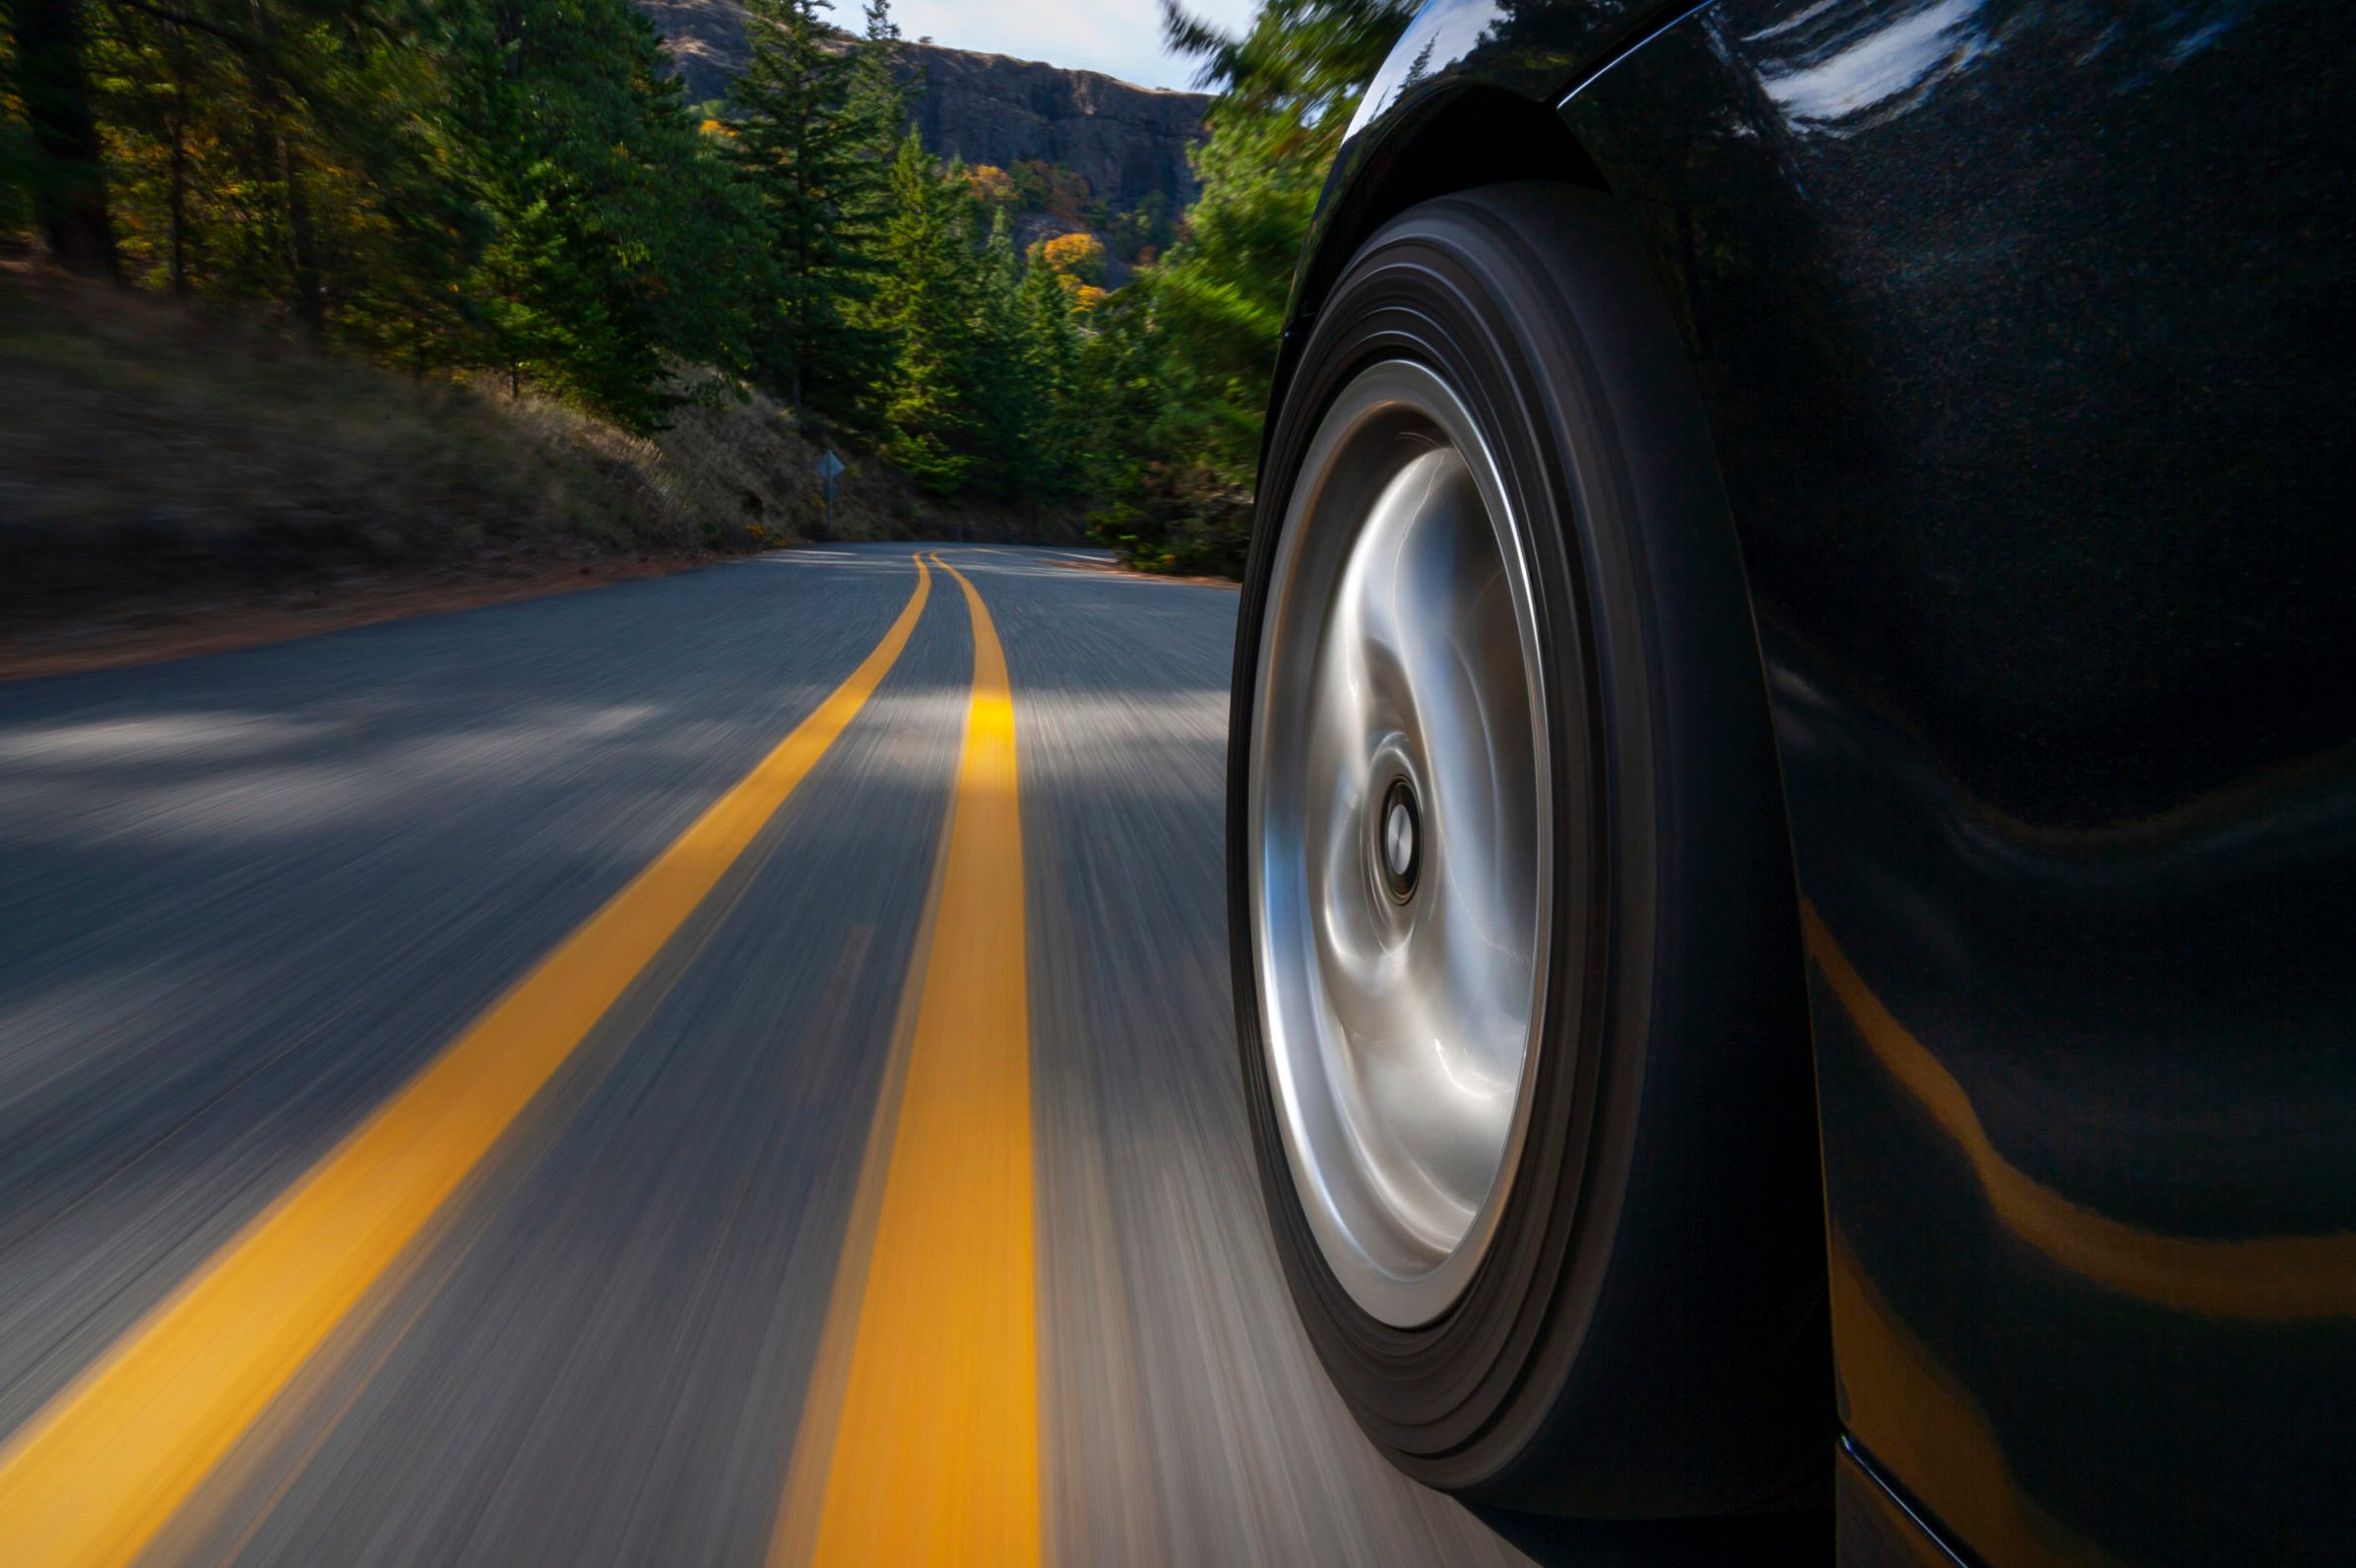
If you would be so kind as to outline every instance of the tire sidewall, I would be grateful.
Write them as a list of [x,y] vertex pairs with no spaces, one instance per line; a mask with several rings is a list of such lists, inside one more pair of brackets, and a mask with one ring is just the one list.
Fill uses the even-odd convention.
[[[1228,874],[1237,1027],[1265,1201],[1288,1282],[1312,1344],[1357,1419],[1401,1469],[1442,1489],[1590,1512],[1664,1513],[1759,1505],[1825,1452],[1790,1435],[1788,1409],[1830,1380],[1792,1326],[1821,1294],[1821,1274],[1776,1261],[1820,1248],[1807,1032],[1788,853],[1750,608],[1713,455],[1673,318],[1606,197],[1561,186],[1497,186],[1417,207],[1367,242],[1320,309],[1271,430],[1239,621],[1231,725]],[[1557,891],[1527,1136],[1488,1253],[1456,1306],[1431,1325],[1403,1331],[1372,1320],[1326,1270],[1291,1178],[1267,1068],[1250,931],[1249,757],[1264,617],[1300,465],[1336,396],[1362,369],[1384,358],[1412,358],[1442,377],[1473,416],[1524,525],[1550,721]],[[1755,1111],[1757,1160],[1691,1146]]]
[[[1478,1489],[1532,1437],[1517,1385],[1576,1348],[1602,1293],[1626,1167],[1632,1101],[1642,1092],[1642,1000],[1614,997],[1612,969],[1645,971],[1646,934],[1617,916],[1645,868],[1612,852],[1613,825],[1596,806],[1624,796],[1614,779],[1645,776],[1647,760],[1610,742],[1617,725],[1596,721],[1631,699],[1612,679],[1590,605],[1640,602],[1640,594],[1594,590],[1598,578],[1631,588],[1632,561],[1593,558],[1573,518],[1581,480],[1590,505],[1614,505],[1609,456],[1566,452],[1563,413],[1592,420],[1597,411],[1559,407],[1591,378],[1543,374],[1534,342],[1484,274],[1498,258],[1474,258],[1412,217],[1370,240],[1336,287],[1304,350],[1270,441],[1240,620],[1231,751],[1230,824],[1248,822],[1248,744],[1259,674],[1259,632],[1300,463],[1337,394],[1368,365],[1399,357],[1431,368],[1459,396],[1490,445],[1510,503],[1525,520],[1549,723],[1558,888],[1588,887],[1585,901],[1557,897],[1528,1132],[1491,1248],[1462,1297],[1435,1323],[1405,1331],[1371,1319],[1325,1269],[1291,1178],[1276,1119],[1249,938],[1234,944],[1239,1033],[1267,1207],[1292,1289],[1312,1342],[1360,1422],[1411,1474],[1452,1490]],[[1250,847],[1230,831],[1231,921],[1248,922]],[[1629,1036],[1621,1050],[1592,1048],[1608,1031]]]

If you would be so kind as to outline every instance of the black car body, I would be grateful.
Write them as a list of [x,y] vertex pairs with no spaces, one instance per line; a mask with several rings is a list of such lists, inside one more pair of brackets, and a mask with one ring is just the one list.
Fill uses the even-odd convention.
[[1838,1526],[1844,1561],[2324,1563],[2356,1555],[2356,583],[2347,499],[2355,11],[2329,0],[1719,0],[1692,8],[1634,0],[1433,0],[1373,84],[1340,157],[1300,274],[1276,403],[1325,289],[1369,233],[1415,203],[1491,180],[1562,179],[1603,189],[1642,240],[1699,378],[1750,582],[1798,879],[1816,1060],[1841,1442]]

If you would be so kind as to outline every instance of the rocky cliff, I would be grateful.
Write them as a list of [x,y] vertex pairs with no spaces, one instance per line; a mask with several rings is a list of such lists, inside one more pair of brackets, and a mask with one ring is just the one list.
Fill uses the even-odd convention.
[[1096,196],[1121,208],[1134,207],[1149,194],[1160,193],[1176,213],[1193,200],[1196,186],[1186,157],[1187,148],[1200,138],[1210,99],[1201,94],[1139,88],[1105,75],[998,56],[918,44],[909,46],[909,64],[923,84],[912,111],[928,147],[969,161],[1006,166],[1028,158],[1068,166],[1083,176]]
[[[1185,149],[1200,137],[1207,95],[1140,88],[1101,74],[913,42],[905,46],[908,72],[923,83],[911,112],[927,145],[943,155],[1003,167],[1031,159],[1067,166],[1087,179],[1092,194],[1117,208],[1131,208],[1157,192],[1178,211],[1196,194]],[[692,100],[723,96],[747,55],[742,6],[734,0],[638,0],[666,35]]]

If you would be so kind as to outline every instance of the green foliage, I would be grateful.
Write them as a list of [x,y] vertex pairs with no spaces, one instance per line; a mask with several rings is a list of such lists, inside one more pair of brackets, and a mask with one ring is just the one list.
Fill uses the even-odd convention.
[[883,450],[891,462],[935,494],[977,493],[1005,502],[1051,502],[1071,495],[1083,476],[1088,387],[1080,369],[1083,336],[1074,293],[1056,268],[1035,253],[1027,263],[1015,246],[1009,214],[1000,206],[983,226],[974,183],[964,166],[938,164],[912,131],[894,161],[873,319],[895,347],[883,387],[886,406]]
[[397,0],[333,5],[317,0],[215,0],[171,8],[86,5],[95,105],[101,123],[113,231],[129,278],[179,292],[270,301],[310,334],[390,352],[444,341],[459,323],[451,282],[466,274],[487,233],[487,221],[465,171],[459,121],[451,102],[462,39],[453,15]]
[[970,397],[980,345],[975,331],[976,280],[971,240],[971,193],[960,171],[942,171],[912,129],[903,142],[891,171],[889,210],[882,242],[883,278],[874,305],[874,318],[896,345],[885,410],[887,458],[928,490],[943,494],[958,490],[972,464],[975,428]]
[[[327,344],[431,376],[493,376],[644,433],[667,423],[683,394],[704,403],[770,390],[802,421],[872,445],[928,490],[1019,504],[1093,498],[1101,531],[1150,565],[1220,570],[1238,564],[1264,397],[1296,250],[1355,96],[1405,21],[1407,0],[1266,0],[1249,31],[1232,39],[1169,11],[1167,29],[1221,93],[1196,160],[1203,196],[1181,220],[1157,200],[1113,213],[1070,168],[1033,160],[1001,170],[947,167],[911,133],[899,34],[887,0],[866,0],[851,46],[828,28],[829,0],[747,0],[750,66],[725,101],[686,104],[652,28],[628,0],[11,0],[0,67],[0,232],[42,233],[62,260],[68,220],[81,223],[84,263],[144,288],[241,303]],[[27,77],[16,19],[39,14],[36,46],[73,57]],[[1014,215],[1050,215],[1071,231],[1023,252]],[[43,82],[44,127],[17,84]]]
[[1108,224],[1111,250],[1123,261],[1133,264],[1154,261],[1178,237],[1178,225],[1171,214],[1169,200],[1160,192],[1149,192],[1134,209],[1114,215]]
[[973,479],[985,493],[1001,500],[1051,500],[1067,495],[1073,487],[1080,456],[1077,427],[1083,391],[1076,371],[1081,330],[1059,273],[1035,256],[1027,265],[1015,248],[1009,217],[1002,208],[992,214],[979,273],[974,335],[977,356],[971,378],[975,412]]
[[974,481],[985,493],[1003,500],[1019,494],[1036,472],[1038,436],[1049,411],[1032,354],[1024,352],[1023,263],[1015,248],[1008,214],[1001,208],[992,213],[976,283],[973,326],[977,351],[970,375],[973,410]]
[[882,139],[883,115],[852,112],[855,94],[873,91],[861,78],[864,53],[837,48],[821,16],[826,0],[751,0],[745,9],[751,60],[735,87],[727,137],[732,154],[759,195],[769,252],[777,267],[776,305],[758,336],[757,361],[766,378],[795,406],[852,427],[872,426],[873,391],[887,358],[888,343],[853,319],[873,293],[874,251],[891,144]]
[[35,152],[15,86],[17,73],[12,30],[0,28],[0,242],[29,243],[35,219],[29,192],[35,165]]
[[11,0],[6,9],[9,71],[6,86],[13,120],[24,125],[23,157],[11,159],[13,181],[21,181],[22,199],[53,260],[69,270],[111,279],[120,277],[119,257],[110,220],[102,140],[91,81],[89,23],[81,0]]
[[[111,223],[129,279],[185,294],[271,302],[303,331],[423,368],[494,366],[538,377],[640,424],[652,416],[650,369],[662,354],[712,343],[713,303],[651,274],[680,225],[710,200],[709,182],[649,177],[647,165],[679,162],[678,116],[652,34],[621,0],[539,8],[527,51],[513,8],[452,0],[193,0],[167,7],[103,0],[75,7],[88,46],[93,106],[101,126]],[[572,229],[629,237],[594,259],[559,256]],[[641,167],[620,174],[605,165],[626,145]]]
[[[776,287],[748,190],[703,135],[670,76],[657,33],[626,0],[41,0],[77,20],[104,169],[104,212],[127,281],[181,294],[266,304],[306,334],[422,371],[494,370],[644,430],[666,416],[670,366],[683,362],[748,370],[753,321]],[[0,149],[28,147],[12,103]]]
[[900,69],[904,54],[900,30],[890,15],[889,0],[865,0],[861,43],[855,52],[843,110],[848,121],[847,135],[870,165],[870,178],[847,202],[848,217],[870,233],[879,230],[890,206],[890,171],[909,119],[910,89],[902,85]]
[[651,26],[623,0],[541,0],[526,20],[514,7],[494,6],[472,53],[480,90],[475,140],[483,152],[477,186],[497,226],[468,294],[482,300],[489,331],[485,362],[545,385],[640,429],[660,424],[669,408],[665,371],[672,362],[749,369],[752,311],[776,284],[758,236],[751,193],[714,153],[681,98]]
[[1240,572],[1263,413],[1293,270],[1328,167],[1359,96],[1415,10],[1409,0],[1265,0],[1247,31],[1229,37],[1165,2],[1166,31],[1173,46],[1204,61],[1200,81],[1221,90],[1194,164],[1203,189],[1177,241],[1143,289],[1131,282],[1121,309],[1106,317],[1100,332],[1121,339],[1096,354],[1097,374],[1115,378],[1098,394],[1141,434],[1108,451],[1095,485],[1107,499],[1097,530],[1141,563],[1171,569]]
[[1012,330],[1015,355],[1023,368],[1025,392],[1033,410],[1026,481],[1031,491],[1051,497],[1067,496],[1083,478],[1092,417],[1086,404],[1091,392],[1083,367],[1084,337],[1069,293],[1051,269],[1034,260],[1023,273],[1016,297],[1016,318]]

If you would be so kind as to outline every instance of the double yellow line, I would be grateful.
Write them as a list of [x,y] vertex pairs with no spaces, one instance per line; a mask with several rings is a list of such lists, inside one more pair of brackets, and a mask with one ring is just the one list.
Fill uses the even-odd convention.
[[[972,584],[952,570],[965,595],[976,642],[972,698],[928,951],[896,1111],[888,1093],[879,1105],[873,1146],[889,1150],[878,1194],[855,1199],[854,1214],[874,1213],[871,1236],[851,1232],[842,1270],[861,1287],[838,1293],[825,1339],[851,1342],[838,1393],[817,1376],[769,1559],[775,1568],[811,1560],[823,1568],[1033,1564],[1041,1559],[1025,911],[1014,721],[1006,666],[988,612]],[[822,1494],[813,1522],[805,1505]]]
[[[856,717],[907,646],[929,597],[930,575],[919,558],[916,589],[880,644],[801,723],[607,904],[0,1448],[0,1559],[15,1568],[112,1568],[134,1559],[445,1206],[462,1183],[715,887]],[[826,1561],[1035,1561],[1038,1551],[1030,1164],[1020,839],[1011,704],[1002,653],[979,594],[943,562],[964,590],[977,643],[974,689],[937,910],[877,1229],[864,1259],[866,1303],[830,1460],[819,1547]]]

